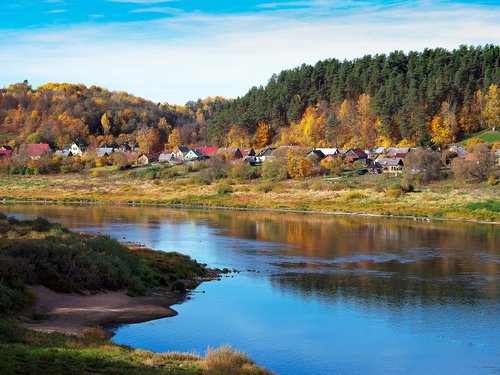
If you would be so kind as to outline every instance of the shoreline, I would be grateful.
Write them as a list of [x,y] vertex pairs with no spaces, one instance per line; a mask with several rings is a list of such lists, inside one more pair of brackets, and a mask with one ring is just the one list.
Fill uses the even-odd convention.
[[[115,336],[110,327],[125,324],[135,324],[175,316],[179,313],[170,307],[189,299],[189,294],[203,282],[213,280],[213,278],[205,278],[193,281],[188,293],[173,292],[162,289],[151,290],[148,296],[131,297],[126,295],[126,290],[110,291],[103,291],[98,293],[85,295],[57,293],[43,286],[38,285],[29,287],[30,292],[34,293],[35,299],[34,303],[23,312],[21,322],[22,326],[32,330],[46,332],[55,332],[72,335],[82,336],[88,328],[97,328],[105,331],[108,339]],[[35,322],[27,320],[28,315],[43,317],[39,322]]]
[[175,204],[157,203],[146,203],[110,202],[106,203],[97,201],[64,201],[64,202],[52,200],[9,200],[3,199],[0,204],[30,204],[53,205],[70,205],[93,206],[105,206],[148,207],[155,207],[175,209],[210,210],[232,211],[253,212],[295,213],[302,214],[337,216],[363,217],[372,218],[381,218],[404,219],[427,222],[435,221],[446,222],[458,222],[478,224],[500,225],[500,221],[488,221],[472,219],[435,217],[404,215],[392,215],[371,213],[351,212],[329,211],[307,210],[269,208],[234,207],[226,206],[204,205]]

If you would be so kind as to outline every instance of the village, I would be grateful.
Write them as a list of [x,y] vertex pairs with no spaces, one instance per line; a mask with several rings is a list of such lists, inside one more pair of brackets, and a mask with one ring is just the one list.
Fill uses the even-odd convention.
[[[299,146],[289,146],[267,147],[257,151],[253,147],[230,148],[211,146],[190,147],[178,146],[158,152],[141,152],[140,148],[125,144],[113,147],[89,147],[84,141],[70,143],[62,149],[52,149],[49,144],[45,143],[23,145],[15,149],[7,145],[0,145],[0,170],[10,174],[40,174],[80,172],[89,167],[115,166],[119,169],[138,168],[150,165],[192,165],[213,159],[231,162],[239,161],[249,166],[257,167],[281,157],[285,165],[293,155],[301,172],[288,177],[308,177],[314,175],[339,175],[343,173],[359,175],[367,174],[396,176],[403,174],[406,158],[417,150],[425,150],[439,156],[442,167],[449,166],[454,159],[469,163],[485,163],[486,159],[492,165],[500,166],[500,148],[493,151],[488,148],[489,156],[477,158],[473,147],[466,148],[459,145],[451,145],[441,151],[435,151],[428,149],[405,147],[376,147],[370,151],[357,148],[342,149],[331,147],[309,149]],[[417,174],[421,171],[413,165],[410,173]]]

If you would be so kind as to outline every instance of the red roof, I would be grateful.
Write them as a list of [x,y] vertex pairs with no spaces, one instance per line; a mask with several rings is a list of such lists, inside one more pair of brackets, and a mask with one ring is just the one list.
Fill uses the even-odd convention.
[[395,158],[405,158],[407,154],[408,153],[396,153],[395,156]]
[[0,150],[0,155],[5,156],[10,156],[8,155],[12,154],[13,151],[11,150]]
[[50,146],[47,144],[28,144],[27,149],[28,155],[32,157],[39,157],[43,155],[46,152],[50,150]]
[[195,150],[203,152],[205,155],[210,156],[211,156],[217,152],[218,148],[219,147],[199,147]]
[[351,151],[355,154],[356,154],[357,157],[362,158],[366,158],[367,156],[367,155],[362,149],[358,148],[352,148],[347,152]]

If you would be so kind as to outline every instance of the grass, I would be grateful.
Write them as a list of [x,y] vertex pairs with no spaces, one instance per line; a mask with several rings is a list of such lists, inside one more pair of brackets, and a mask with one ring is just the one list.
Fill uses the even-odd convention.
[[33,331],[22,328],[4,318],[0,318],[0,371],[1,375],[26,374],[36,375],[95,374],[115,374],[132,375],[151,374],[190,375],[217,374],[248,375],[267,374],[271,373],[255,365],[247,356],[240,352],[234,351],[227,347],[208,351],[205,359],[197,355],[178,353],[169,353],[159,354],[141,350],[135,350],[127,347],[111,344],[98,329],[92,329],[81,337],[52,333],[46,333]]
[[[127,287],[132,295],[142,294],[150,288],[161,286],[170,286],[172,290],[186,292],[186,286],[182,281],[204,275],[205,268],[188,257],[177,253],[168,253],[142,248],[129,248],[108,237],[73,233],[64,227],[41,218],[33,220],[18,220],[0,215],[0,375],[19,374],[43,375],[48,374],[207,374],[271,374],[257,366],[244,354],[225,347],[218,350],[209,350],[205,359],[196,355],[176,353],[157,354],[112,344],[107,339],[105,332],[97,328],[87,328],[81,336],[36,332],[19,327],[14,321],[23,309],[33,302],[33,297],[28,291],[27,286],[32,284],[43,285],[57,292],[76,292],[120,289]],[[47,317],[30,315],[23,317],[38,321]]]
[[485,130],[480,132],[472,134],[465,138],[461,143],[461,144],[465,144],[472,139],[479,139],[483,142],[492,144],[492,143],[496,142],[500,142],[500,132],[498,131],[489,130]]
[[[444,180],[418,187],[417,191],[405,194],[403,198],[395,194],[385,192],[401,187],[401,178],[387,178],[383,176],[366,175],[358,177],[346,177],[327,179],[320,177],[299,181],[290,180],[282,181],[271,181],[260,178],[250,181],[232,180],[231,185],[223,180],[218,183],[200,183],[198,171],[188,172],[185,167],[176,167],[160,169],[160,174],[153,178],[144,177],[159,172],[155,167],[145,169],[139,173],[131,175],[131,171],[118,171],[101,176],[91,176],[84,174],[56,175],[52,176],[2,176],[0,187],[0,199],[16,201],[37,201],[52,200],[58,202],[93,202],[111,204],[132,204],[172,205],[264,209],[283,209],[298,210],[305,207],[310,211],[333,212],[351,212],[400,216],[435,217],[488,221],[500,221],[500,214],[488,206],[481,210],[470,210],[468,205],[489,200],[498,200],[500,185],[490,186],[478,183],[466,183],[455,180]],[[178,169],[179,176],[173,177],[164,174],[171,171]]]
[[473,211],[482,210],[500,213],[500,200],[494,200],[490,199],[481,202],[471,203],[466,206],[466,208]]

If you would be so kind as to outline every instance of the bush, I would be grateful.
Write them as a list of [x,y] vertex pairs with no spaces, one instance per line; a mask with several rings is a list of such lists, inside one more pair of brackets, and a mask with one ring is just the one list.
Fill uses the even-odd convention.
[[346,201],[360,200],[365,198],[365,196],[363,193],[355,191],[351,192],[348,192],[345,196],[344,194],[343,200]]
[[223,195],[229,194],[233,192],[234,191],[231,185],[223,184],[218,187],[218,194]]
[[188,290],[187,289],[185,285],[182,281],[177,281],[172,285],[171,289],[174,293],[175,292],[179,291],[178,292],[184,293]]
[[496,177],[494,176],[489,176],[487,182],[488,185],[491,186],[495,186],[498,182]]
[[387,190],[385,194],[386,196],[386,197],[394,199],[402,197],[404,194],[404,192],[399,188],[395,187]]
[[232,350],[228,344],[222,347],[217,349],[208,348],[206,355],[202,363],[203,374],[208,375],[242,375],[265,374],[270,374],[270,373],[260,368],[244,353]]
[[238,180],[247,181],[254,179],[258,177],[258,169],[250,165],[244,161],[237,161],[232,164],[231,171],[231,177]]
[[273,190],[274,186],[273,184],[269,183],[262,183],[257,186],[257,191],[267,193]]

